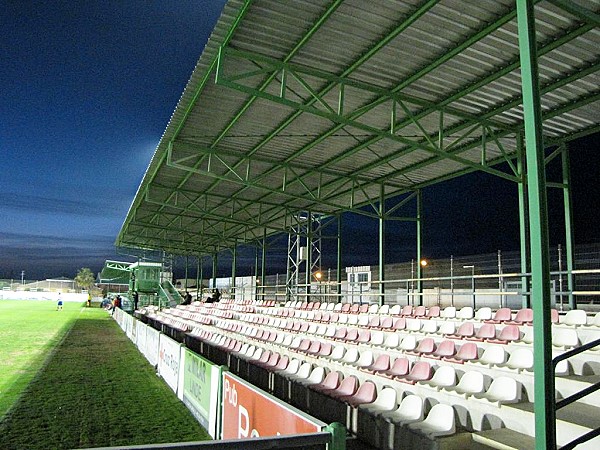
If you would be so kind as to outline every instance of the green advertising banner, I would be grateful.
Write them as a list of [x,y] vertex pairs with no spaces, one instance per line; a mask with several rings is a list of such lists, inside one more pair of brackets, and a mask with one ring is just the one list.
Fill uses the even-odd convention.
[[221,378],[220,373],[220,367],[213,364],[209,361],[197,355],[186,348],[182,348],[182,370],[179,375],[183,378],[179,385],[184,387],[180,391],[181,398],[184,403],[197,419],[213,438],[217,438],[218,404]]

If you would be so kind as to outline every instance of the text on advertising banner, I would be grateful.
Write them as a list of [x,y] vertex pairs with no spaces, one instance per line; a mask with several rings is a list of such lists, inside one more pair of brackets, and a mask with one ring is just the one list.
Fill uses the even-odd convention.
[[182,348],[182,355],[180,373],[183,377],[180,376],[180,386],[179,391],[182,391],[182,399],[184,403],[200,423],[209,433],[213,438],[217,438],[217,420],[219,393],[220,375],[220,368],[185,348]]
[[180,348],[181,344],[161,333],[159,341],[159,350],[158,373],[172,389],[177,394],[180,360]]
[[226,372],[223,375],[223,418],[222,439],[233,439],[297,434],[319,432],[326,424],[317,420],[286,404],[235,376]]

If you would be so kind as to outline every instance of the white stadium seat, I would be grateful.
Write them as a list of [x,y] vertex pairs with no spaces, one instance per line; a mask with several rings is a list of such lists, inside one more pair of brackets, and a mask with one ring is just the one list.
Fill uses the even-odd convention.
[[427,438],[432,439],[437,437],[451,435],[456,432],[455,417],[455,412],[453,407],[449,405],[438,403],[432,407],[425,420],[421,422],[417,422],[407,425],[410,429],[426,436]]

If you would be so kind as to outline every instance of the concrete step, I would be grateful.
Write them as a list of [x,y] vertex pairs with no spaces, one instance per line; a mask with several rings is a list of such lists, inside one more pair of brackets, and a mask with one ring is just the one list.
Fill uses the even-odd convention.
[[533,437],[505,428],[501,428],[499,429],[488,430],[475,433],[472,433],[472,438],[473,444],[470,448],[474,450],[486,450],[490,449],[507,450],[535,450],[535,442]]
[[[589,430],[600,428],[600,408],[579,402],[576,402],[557,411],[557,439],[560,445],[564,445]],[[513,449],[518,450],[533,450],[535,446],[535,437],[506,428],[495,429],[472,433],[473,443],[473,448],[480,450],[494,449],[507,450]],[[533,413],[533,403],[521,403],[505,406],[508,408]],[[595,440],[582,444],[582,448],[598,448],[599,440]]]
[[[577,401],[557,411],[556,415],[558,421],[574,424],[587,428],[592,429],[600,428],[600,407],[594,406]],[[521,403],[506,405],[506,407],[527,411],[533,413],[534,411],[534,404],[532,403],[523,402]]]
[[472,441],[471,433],[467,432],[459,432],[452,436],[442,437],[437,439],[437,443],[438,445],[437,450],[464,450],[470,448]]

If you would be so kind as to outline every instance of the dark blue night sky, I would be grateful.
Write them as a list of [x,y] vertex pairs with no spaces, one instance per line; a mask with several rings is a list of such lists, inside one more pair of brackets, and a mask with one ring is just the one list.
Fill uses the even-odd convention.
[[26,278],[66,275],[73,276],[78,268],[90,265],[97,272],[106,258],[117,258],[113,244],[153,152],[216,21],[225,1],[137,1],[53,2],[11,0],[3,3],[0,19],[1,34],[0,146],[1,162],[0,191],[0,277],[20,277],[21,270],[26,270]]
[[[5,0],[0,17],[1,36],[0,105],[0,278],[19,278],[23,269],[28,279],[73,275],[83,265],[99,271],[105,259],[127,259],[117,254],[113,244],[155,148],[226,0],[126,1],[53,2]],[[481,173],[428,189],[424,194],[427,218],[425,252],[435,257],[493,251],[518,249],[516,187]],[[595,210],[600,198],[598,136],[585,138],[572,146],[577,242],[598,242]],[[348,242],[344,265],[376,262],[377,222],[347,217],[344,236]],[[405,261],[412,257],[414,237],[410,227],[390,225],[388,261]],[[555,244],[562,240],[561,197],[552,193],[550,200],[552,231],[551,237]]]

